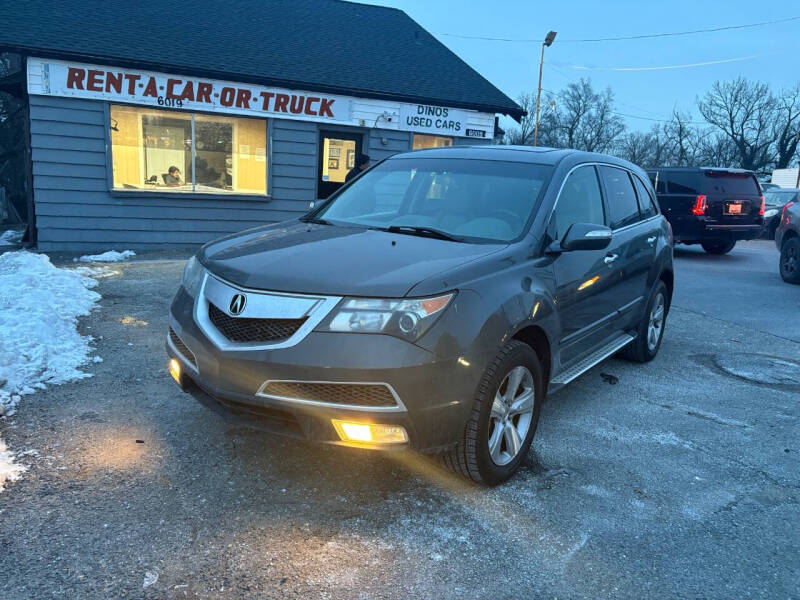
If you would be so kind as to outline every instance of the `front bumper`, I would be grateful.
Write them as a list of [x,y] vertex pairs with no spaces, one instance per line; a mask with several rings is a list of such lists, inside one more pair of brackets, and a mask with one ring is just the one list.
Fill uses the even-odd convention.
[[[194,300],[181,286],[170,309],[170,326],[191,354],[192,362],[168,337],[167,354],[181,363],[188,389],[202,404],[226,413],[242,423],[275,433],[314,441],[337,444],[342,443],[330,419],[337,419],[403,426],[408,433],[408,444],[387,444],[386,448],[410,447],[420,451],[437,451],[458,442],[468,418],[477,385],[488,356],[468,355],[443,358],[419,346],[389,335],[312,332],[293,346],[269,349],[221,349],[198,325],[194,316]],[[379,383],[388,385],[399,400],[395,407],[345,407],[335,404],[302,402],[265,396],[259,392],[267,381],[355,383]]]

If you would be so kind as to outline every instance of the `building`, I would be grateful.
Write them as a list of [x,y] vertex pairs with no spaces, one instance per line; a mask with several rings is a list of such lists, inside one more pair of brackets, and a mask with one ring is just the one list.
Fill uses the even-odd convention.
[[498,113],[520,119],[524,111],[400,10],[334,0],[248,0],[227,4],[201,0],[192,3],[162,0],[51,3],[45,0],[4,1],[10,20],[0,28],[0,52],[18,68],[6,68],[0,89],[24,106],[26,199],[22,204],[31,225],[29,234],[42,250],[89,250],[189,246],[252,226],[294,218],[307,211],[311,202],[336,190],[362,151],[375,161],[412,148],[492,142]]

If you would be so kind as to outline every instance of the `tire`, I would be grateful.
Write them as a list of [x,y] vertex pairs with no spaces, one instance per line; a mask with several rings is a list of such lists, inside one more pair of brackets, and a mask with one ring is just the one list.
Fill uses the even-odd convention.
[[[513,340],[503,347],[484,373],[478,385],[471,413],[461,438],[455,447],[440,456],[444,464],[458,473],[479,483],[490,486],[498,485],[510,479],[528,454],[538,424],[539,416],[545,393],[540,361],[535,351],[526,344]],[[531,386],[529,397],[533,404],[530,414],[514,414],[508,408],[514,406],[514,402],[496,402],[496,396],[522,398],[528,382]],[[516,454],[511,455],[508,433],[508,423],[512,424],[516,433]],[[509,394],[509,378],[519,372],[521,382],[513,394]],[[524,439],[520,435],[520,430],[527,421]],[[497,417],[505,407],[507,411],[505,417]],[[490,452],[490,442],[494,442],[495,453]]]
[[[654,359],[658,352],[663,338],[663,333],[669,308],[669,296],[666,286],[660,279],[653,288],[644,313],[637,328],[637,335],[634,341],[624,348],[620,353],[622,357],[635,362],[645,363]],[[655,327],[655,331],[651,331],[651,322],[657,316],[659,304],[661,308],[661,316],[659,320],[659,324]],[[651,338],[651,334],[655,334],[654,344]]]
[[783,242],[780,255],[779,266],[780,275],[785,282],[796,285],[800,284],[800,237],[793,237]]
[[729,253],[736,245],[736,240],[731,241],[717,241],[701,242],[701,245],[707,254],[722,255]]

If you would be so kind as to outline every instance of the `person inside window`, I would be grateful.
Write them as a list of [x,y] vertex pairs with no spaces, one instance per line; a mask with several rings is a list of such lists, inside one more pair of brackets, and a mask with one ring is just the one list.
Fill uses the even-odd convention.
[[363,171],[369,167],[370,161],[370,157],[367,155],[362,153],[357,156],[356,163],[354,167],[350,169],[345,178],[345,183],[350,181],[356,177]]
[[181,177],[181,173],[177,166],[170,166],[167,174],[163,176],[165,185],[172,187],[184,185],[184,182]]

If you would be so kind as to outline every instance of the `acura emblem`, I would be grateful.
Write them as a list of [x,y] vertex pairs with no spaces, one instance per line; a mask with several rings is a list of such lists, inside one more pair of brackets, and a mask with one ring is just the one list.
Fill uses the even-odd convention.
[[246,303],[246,296],[240,293],[236,293],[232,298],[229,306],[229,310],[230,314],[236,316],[241,314],[245,307]]

